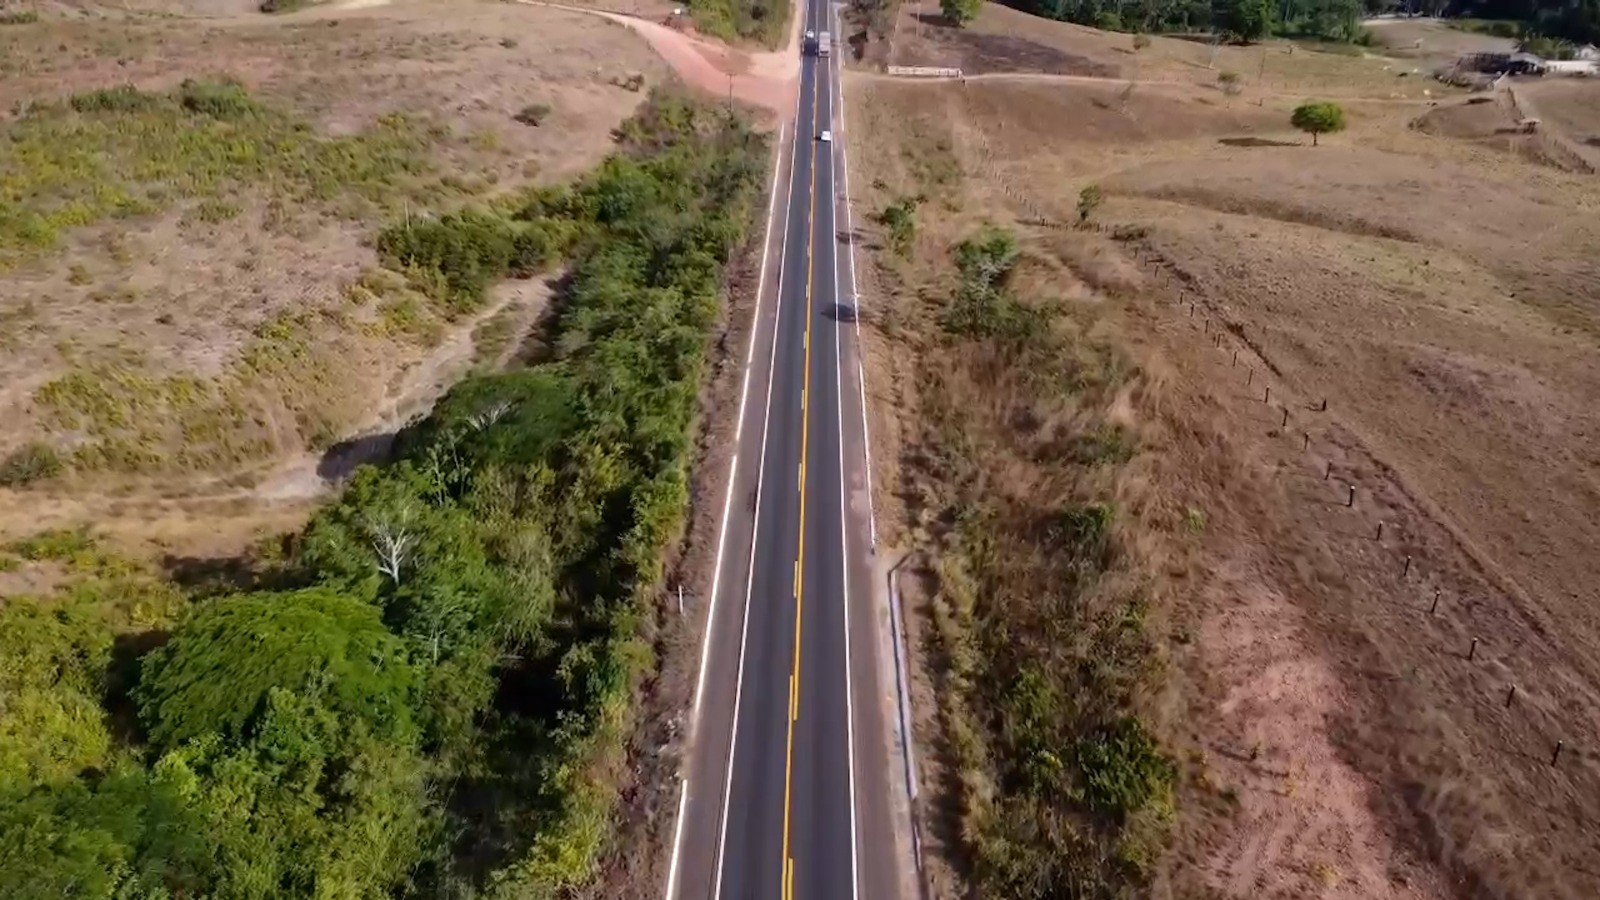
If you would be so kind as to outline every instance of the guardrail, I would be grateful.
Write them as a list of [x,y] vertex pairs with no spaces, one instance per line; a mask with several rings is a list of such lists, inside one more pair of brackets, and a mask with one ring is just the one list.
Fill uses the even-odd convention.
[[890,65],[886,67],[887,74],[897,76],[944,78],[962,78],[962,69],[953,67],[904,66]]

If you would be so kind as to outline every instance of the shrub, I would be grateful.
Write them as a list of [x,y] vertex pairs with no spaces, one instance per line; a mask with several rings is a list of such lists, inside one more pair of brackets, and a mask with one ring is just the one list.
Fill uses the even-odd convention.
[[104,112],[133,113],[145,111],[161,105],[165,100],[159,95],[146,93],[130,85],[124,85],[113,88],[99,89],[73,95],[68,103],[76,111],[82,113],[99,113]]
[[389,265],[425,276],[424,289],[455,311],[468,311],[479,306],[488,283],[504,276],[516,252],[515,229],[510,221],[494,213],[468,210],[434,219],[408,223],[386,229],[379,237],[378,250]]
[[1142,33],[1135,35],[1132,41],[1132,46],[1135,51],[1139,51],[1148,48],[1151,44],[1151,38],[1147,35]]
[[1223,71],[1218,74],[1217,79],[1219,85],[1222,91],[1229,96],[1236,96],[1242,89],[1242,80],[1238,73],[1230,71]]
[[21,487],[60,475],[64,467],[59,455],[49,444],[34,442],[12,451],[0,464],[0,487]]
[[1086,223],[1092,214],[1103,202],[1103,196],[1101,188],[1096,184],[1091,184],[1081,190],[1078,198],[1077,209],[1080,224]]
[[37,23],[40,19],[37,12],[30,10],[0,11],[0,25],[21,25]]
[[551,112],[551,107],[544,103],[534,103],[523,107],[513,118],[517,122],[537,128]]
[[917,229],[915,215],[921,199],[913,197],[901,199],[890,204],[879,214],[878,221],[888,229],[890,245],[894,252],[902,256],[909,255],[914,243]]
[[245,87],[239,83],[231,80],[217,81],[185,80],[178,90],[179,101],[183,108],[193,113],[221,120],[233,120],[258,115],[263,110],[250,96]]
[[973,20],[981,10],[983,0],[940,0],[940,6],[941,12],[946,21],[957,27]]
[[1124,717],[1100,729],[1096,733],[1077,742],[1074,754],[1076,763],[1083,777],[1083,797],[1091,808],[1123,818],[1169,796],[1176,774],[1176,767],[1160,750],[1142,724],[1136,718]]

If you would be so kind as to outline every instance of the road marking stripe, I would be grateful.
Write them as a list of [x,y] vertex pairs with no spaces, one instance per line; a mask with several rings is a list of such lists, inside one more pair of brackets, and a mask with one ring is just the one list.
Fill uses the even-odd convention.
[[[843,403],[840,345],[843,328],[836,324],[834,329],[835,343],[836,408],[839,468],[839,509],[841,520],[841,569],[847,733],[847,770],[850,822],[851,898],[859,895],[859,873],[853,699],[849,588],[850,575],[848,542],[848,528],[844,456]],[[830,241],[835,303],[838,299],[838,260],[837,240]],[[828,200],[830,234],[837,235],[837,198],[830,193]],[[837,86],[839,64],[831,62],[828,67],[831,80]],[[828,160],[830,174],[836,170],[834,153],[830,149]],[[851,306],[854,312],[856,300],[852,286]],[[842,105],[837,113],[842,121]],[[853,315],[859,328],[859,315]],[[830,178],[830,190],[836,179]]]
[[[803,614],[803,567],[805,536],[805,462],[807,454],[809,417],[806,399],[808,395],[810,371],[810,356],[809,335],[812,317],[816,196],[816,151],[813,140],[810,155],[811,171],[810,194],[810,213],[807,223],[806,301],[805,312],[805,352],[803,366],[801,459],[799,517],[799,536],[797,556],[802,568],[795,605],[795,634],[792,676],[796,685],[796,706],[798,702]],[[791,718],[786,745],[782,848],[784,861],[791,861],[790,848],[793,755],[795,726]],[[819,106],[814,73],[812,129],[817,130]],[[787,893],[790,889],[789,878],[780,887]]]
[[[784,232],[781,247],[771,340],[769,344],[769,368],[756,480],[756,505],[753,517],[744,602],[735,684],[735,694],[722,801],[718,811],[719,821],[714,867],[713,900],[720,900],[727,827],[727,812],[730,800],[738,733],[738,712],[742,698],[742,681],[749,621],[748,610],[755,572],[755,558],[759,532],[761,495],[764,483],[765,455],[771,416],[773,383],[783,304],[783,276],[788,244],[787,221],[792,204],[793,174],[791,170],[786,193],[784,216]],[[752,360],[759,318],[760,296],[747,353],[747,367],[744,390],[748,392],[749,364]],[[801,92],[796,92],[796,122],[798,127]],[[781,161],[783,129],[780,125],[778,161]],[[707,635],[702,639],[709,648],[710,619],[708,614]],[[703,652],[700,681],[703,688],[705,659]],[[765,265],[758,279],[758,289],[764,280]],[[772,219],[769,212],[769,244]],[[729,487],[730,497],[734,482],[730,479]],[[665,900],[677,900],[670,893]],[[782,171],[775,161],[775,172]],[[675,868],[669,878],[675,878]],[[773,198],[777,192],[774,183]]]

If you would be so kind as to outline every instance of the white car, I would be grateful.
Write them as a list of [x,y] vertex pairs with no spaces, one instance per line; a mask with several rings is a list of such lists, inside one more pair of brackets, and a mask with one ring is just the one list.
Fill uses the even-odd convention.
[[816,46],[816,32],[813,30],[808,30],[804,32],[803,49],[803,53],[810,54]]
[[822,142],[827,142],[831,143],[832,135],[830,130],[823,130],[819,135],[818,139]]

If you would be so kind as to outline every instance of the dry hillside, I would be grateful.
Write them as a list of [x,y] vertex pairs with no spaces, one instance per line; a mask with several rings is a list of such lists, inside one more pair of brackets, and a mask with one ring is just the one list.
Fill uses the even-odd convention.
[[[924,822],[940,858],[935,893],[955,897],[959,881],[996,876],[981,814],[1017,786],[982,787],[995,757],[970,756],[970,710],[951,709],[952,629],[967,618],[995,627],[985,595],[1015,604],[1039,588],[977,577],[991,592],[963,593],[975,565],[971,521],[1016,536],[1005,515],[955,511],[979,496],[1019,515],[1041,504],[1103,502],[1120,513],[1111,583],[1144,572],[1151,597],[1140,617],[1165,677],[1126,695],[1179,763],[1174,851],[1153,865],[1132,829],[1113,847],[1118,858],[1153,875],[1160,897],[1590,897],[1600,893],[1599,797],[1600,600],[1600,457],[1593,452],[1600,335],[1599,182],[1554,157],[1487,140],[1505,107],[1348,102],[1351,130],[1316,147],[1287,127],[1291,95],[1230,104],[1205,87],[1070,84],[1004,78],[921,84],[856,75],[846,87],[856,220],[870,251],[864,299],[883,490],[897,545],[926,559],[912,627],[923,672],[918,729],[933,797]],[[1023,253],[1009,290],[1060,315],[1074,352],[1105,360],[1070,399],[1047,407],[976,370],[976,385],[951,386],[939,316],[955,288],[950,249],[989,221],[1014,229]],[[915,238],[900,251],[876,213],[918,193]],[[1113,476],[1104,469],[1107,428],[1125,430],[1137,448]],[[1073,229],[1079,190],[1096,183],[1105,193],[1092,230]],[[963,454],[982,462],[977,493],[961,486]],[[1071,602],[1091,611],[1107,600],[1103,584]],[[965,432],[949,428],[951,402],[968,415]],[[1048,572],[1045,562],[1011,559],[1018,572]],[[990,747],[1016,740],[1014,720]]]
[[1359,51],[1337,52],[1275,39],[1250,46],[1214,45],[1206,40],[1149,35],[1149,46],[1135,50],[1133,35],[1107,32],[1065,22],[1050,22],[996,3],[985,3],[975,20],[958,29],[944,24],[935,7],[902,3],[890,34],[883,40],[855,44],[858,58],[871,63],[917,66],[956,66],[969,75],[1033,73],[1208,86],[1216,90],[1219,100],[1228,99],[1220,89],[1219,76],[1231,72],[1248,103],[1262,95],[1314,93],[1323,96],[1399,99],[1438,96],[1449,89],[1414,71],[1418,63]]
[[611,132],[667,74],[655,53],[627,29],[592,17],[531,6],[419,2],[266,16],[228,4],[191,3],[149,14],[52,5],[36,23],[0,26],[0,122],[14,151],[0,158],[0,385],[0,471],[13,493],[0,486],[0,536],[88,518],[149,538],[171,529],[192,538],[281,521],[259,504],[308,498],[363,451],[340,443],[365,431],[389,429],[474,365],[490,365],[513,353],[543,305],[543,288],[527,281],[497,289],[486,308],[456,308],[430,300],[397,273],[384,273],[373,240],[381,226],[582,173],[612,147]]

